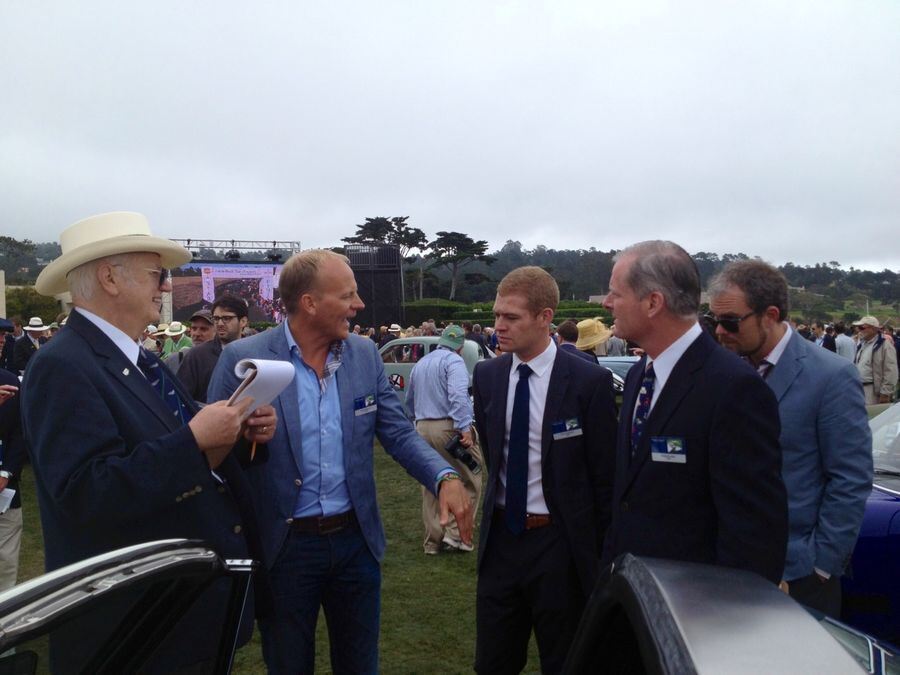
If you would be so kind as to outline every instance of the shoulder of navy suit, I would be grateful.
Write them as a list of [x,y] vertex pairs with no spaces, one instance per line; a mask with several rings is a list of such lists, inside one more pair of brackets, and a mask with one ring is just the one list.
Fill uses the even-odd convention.
[[485,359],[477,362],[475,366],[474,372],[479,373],[490,374],[506,368],[507,369],[511,368],[512,355],[508,352],[491,359]]

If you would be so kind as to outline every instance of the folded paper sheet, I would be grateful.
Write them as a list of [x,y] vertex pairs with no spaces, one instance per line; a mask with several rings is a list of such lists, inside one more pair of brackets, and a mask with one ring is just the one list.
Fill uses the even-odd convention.
[[234,372],[242,381],[229,400],[228,405],[234,405],[246,398],[251,398],[252,402],[242,418],[246,419],[256,409],[273,401],[293,380],[295,373],[292,363],[283,361],[256,359],[243,359],[236,364]]

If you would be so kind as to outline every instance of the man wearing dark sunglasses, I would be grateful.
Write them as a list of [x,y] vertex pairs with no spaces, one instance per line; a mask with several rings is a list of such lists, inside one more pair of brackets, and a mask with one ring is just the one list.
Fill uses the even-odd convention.
[[759,260],[730,263],[709,285],[710,303],[718,339],[723,346],[749,360],[778,398],[781,423],[782,473],[788,496],[790,534],[783,578],[793,598],[833,617],[840,618],[841,600],[840,578],[856,542],[872,480],[872,445],[861,385],[854,364],[803,338],[787,324],[788,300],[787,280],[776,268]]
[[636,244],[617,255],[604,305],[614,314],[618,335],[640,346],[646,355],[628,373],[623,393],[616,457],[612,521],[604,545],[603,560],[608,562],[623,553],[707,563],[749,569],[778,584],[783,570],[787,533],[787,504],[781,469],[777,404],[771,391],[752,369],[719,346],[697,323],[701,281],[695,264],[685,250],[672,242],[652,241]]

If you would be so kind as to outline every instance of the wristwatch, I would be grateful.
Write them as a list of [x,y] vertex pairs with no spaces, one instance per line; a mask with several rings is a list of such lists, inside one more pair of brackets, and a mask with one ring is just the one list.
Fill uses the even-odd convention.
[[9,480],[13,478],[13,473],[4,470],[0,470],[0,478],[5,478]]

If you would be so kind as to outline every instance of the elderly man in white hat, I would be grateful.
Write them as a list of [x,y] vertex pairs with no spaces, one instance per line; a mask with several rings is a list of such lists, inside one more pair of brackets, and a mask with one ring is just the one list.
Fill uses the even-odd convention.
[[[22,415],[25,437],[31,449],[44,535],[46,569],[52,570],[93,555],[141,542],[178,537],[204,539],[226,558],[259,557],[248,484],[236,455],[244,451],[249,459],[249,442],[266,443],[273,437],[276,415],[271,405],[259,409],[242,424],[246,405],[230,407],[223,402],[200,409],[156,356],[143,349],[139,341],[146,327],[159,321],[162,294],[171,290],[167,269],[190,261],[190,254],[178,244],[152,235],[146,219],[138,213],[116,212],[89,217],[67,228],[60,237],[62,254],[40,273],[35,288],[46,296],[71,291],[74,306],[64,330],[33,357],[22,385]],[[203,602],[185,618],[193,624],[158,659],[159,670],[199,666],[215,656],[220,622],[227,596],[214,586]],[[84,627],[56,642],[58,656],[65,655],[68,669],[81,670],[79,659],[90,653],[92,629]],[[255,461],[267,454],[256,450]],[[241,637],[249,637],[249,625]]]
[[14,347],[14,366],[17,371],[22,374],[30,360],[40,347],[46,341],[44,335],[50,327],[44,324],[43,320],[39,317],[31,317],[26,325],[22,326],[24,333],[23,337],[17,341]]
[[898,367],[896,350],[884,338],[879,320],[873,316],[865,316],[852,324],[858,329],[858,339],[856,355],[854,361],[859,371],[865,396],[866,405],[881,403],[887,403],[891,401],[898,382]]

